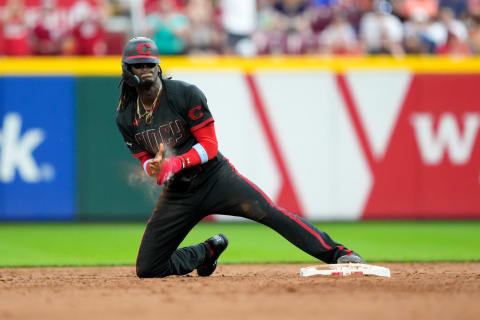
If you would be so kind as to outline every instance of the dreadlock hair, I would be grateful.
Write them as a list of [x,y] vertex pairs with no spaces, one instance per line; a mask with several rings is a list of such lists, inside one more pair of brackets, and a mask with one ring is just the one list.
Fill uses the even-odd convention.
[[131,102],[136,100],[138,95],[138,94],[135,88],[125,83],[123,79],[121,79],[118,86],[119,88],[121,85],[121,92],[118,105],[116,110],[121,110],[127,105]]

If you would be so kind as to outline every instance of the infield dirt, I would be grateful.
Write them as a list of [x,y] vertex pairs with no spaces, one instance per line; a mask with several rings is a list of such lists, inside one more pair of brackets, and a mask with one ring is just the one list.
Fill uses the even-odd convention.
[[134,267],[28,268],[0,269],[0,319],[89,319],[173,319],[217,320],[224,319],[372,319],[480,319],[480,263],[427,263],[375,264],[391,268],[392,278],[365,276],[333,277],[318,276],[305,278],[299,276],[299,269],[308,265],[221,265],[212,277],[202,278],[193,275],[160,279],[137,279]]

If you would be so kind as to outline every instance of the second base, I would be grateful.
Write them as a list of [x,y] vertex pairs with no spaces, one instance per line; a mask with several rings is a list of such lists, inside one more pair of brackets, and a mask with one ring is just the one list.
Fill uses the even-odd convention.
[[332,264],[317,266],[313,266],[300,269],[300,275],[305,277],[310,276],[319,275],[338,276],[361,275],[372,275],[384,277],[390,277],[390,270],[387,268],[373,265],[348,263],[349,264]]

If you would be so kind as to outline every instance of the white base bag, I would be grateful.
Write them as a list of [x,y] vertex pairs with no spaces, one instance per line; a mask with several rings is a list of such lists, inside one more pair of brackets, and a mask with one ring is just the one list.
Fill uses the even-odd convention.
[[300,275],[305,277],[317,275],[336,276],[363,275],[373,275],[383,277],[390,277],[390,272],[389,268],[377,266],[365,264],[348,263],[346,264],[332,264],[317,266],[313,266],[300,269]]

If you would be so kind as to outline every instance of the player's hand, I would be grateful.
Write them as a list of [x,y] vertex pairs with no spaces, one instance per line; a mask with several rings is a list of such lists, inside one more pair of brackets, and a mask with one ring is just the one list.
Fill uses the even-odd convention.
[[163,143],[160,143],[158,148],[158,152],[156,154],[154,158],[149,164],[149,172],[150,176],[154,177],[158,177],[158,176],[165,164],[166,159],[164,158],[165,156],[165,149]]

